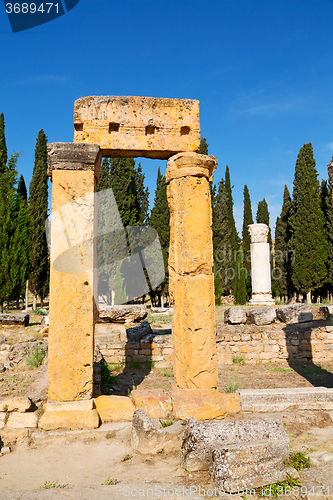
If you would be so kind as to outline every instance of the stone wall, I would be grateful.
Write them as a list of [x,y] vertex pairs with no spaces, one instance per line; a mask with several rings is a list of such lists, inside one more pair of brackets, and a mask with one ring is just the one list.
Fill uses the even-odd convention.
[[[233,364],[233,358],[242,357],[246,363],[254,363],[262,361],[281,362],[288,360],[311,361],[315,363],[326,361],[333,361],[333,327],[324,319],[307,323],[287,325],[280,323],[265,326],[247,325],[230,325],[222,324],[217,326],[216,338],[218,362],[224,364]],[[157,368],[165,367],[171,364],[173,351],[171,334],[157,334],[156,329],[154,335],[150,335],[139,342],[126,342],[124,332],[106,335],[102,338],[96,338],[96,343],[107,362],[132,361],[148,362],[152,361]]]

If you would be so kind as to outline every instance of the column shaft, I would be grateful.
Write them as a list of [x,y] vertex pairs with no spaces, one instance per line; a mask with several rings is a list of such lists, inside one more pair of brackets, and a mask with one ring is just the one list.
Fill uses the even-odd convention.
[[214,290],[212,232],[211,228],[212,220],[209,181],[216,167],[217,161],[215,157],[190,153],[180,153],[169,159],[166,176],[168,201],[170,212],[169,286],[170,294],[174,304],[172,331],[174,348],[174,369],[177,385],[182,388],[191,388],[204,389],[217,387],[217,363],[215,333],[215,301]]

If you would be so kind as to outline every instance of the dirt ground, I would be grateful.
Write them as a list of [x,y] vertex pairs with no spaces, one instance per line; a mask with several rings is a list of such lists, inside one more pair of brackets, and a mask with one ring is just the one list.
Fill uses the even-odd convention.
[[[124,485],[149,485],[164,482],[169,485],[200,486],[205,489],[213,486],[208,473],[188,473],[180,465],[178,453],[149,455],[144,456],[132,450],[129,442],[119,441],[111,431],[129,424],[107,424],[95,431],[44,433],[37,433],[28,446],[24,444],[14,446],[11,453],[0,457],[0,500],[65,498],[97,500],[125,498]],[[219,388],[221,392],[250,388],[273,388],[319,386],[333,387],[333,363],[317,365],[261,363],[219,366]],[[289,437],[292,450],[305,452],[322,451],[333,453],[333,423],[330,412],[316,411],[300,411],[269,414],[240,414],[228,415],[227,419],[272,418],[281,420]],[[122,394],[132,388],[159,388],[168,391],[175,382],[171,367],[162,369],[133,366],[124,367],[114,365],[109,373],[109,393]],[[27,367],[24,360],[12,370],[0,373],[0,395],[27,396],[33,395],[37,402],[47,398],[47,358],[43,365],[34,369]],[[26,328],[0,327],[0,338],[6,338],[8,343],[15,341],[40,340],[39,328],[42,317],[31,313],[31,325]],[[333,468],[321,471],[321,481],[333,486]],[[162,321],[151,324],[153,328],[169,329],[171,325]],[[319,474],[319,469],[310,469],[312,475],[308,481],[314,480]],[[221,322],[224,307],[217,310],[217,322]],[[44,489],[45,481],[50,486],[62,485],[67,487]],[[106,486],[107,478],[117,484]],[[192,498],[201,498],[193,493]],[[168,494],[167,498],[177,498]]]

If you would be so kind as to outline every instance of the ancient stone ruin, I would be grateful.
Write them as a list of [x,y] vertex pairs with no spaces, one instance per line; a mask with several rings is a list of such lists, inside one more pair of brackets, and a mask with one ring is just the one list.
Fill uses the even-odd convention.
[[[41,426],[46,429],[50,426],[66,427],[70,419],[82,419],[86,427],[98,425],[98,417],[93,408],[93,366],[94,330],[98,312],[94,292],[97,286],[96,273],[96,245],[94,239],[96,220],[94,197],[102,157],[141,157],[168,159],[166,177],[171,230],[169,269],[170,277],[170,293],[174,302],[172,333],[174,348],[174,371],[178,387],[184,389],[204,390],[203,396],[208,405],[210,399],[215,402],[217,391],[217,362],[215,336],[215,312],[211,218],[210,182],[218,160],[213,156],[196,154],[200,144],[199,102],[195,100],[108,96],[80,98],[74,103],[74,143],[53,143],[48,145],[49,176],[52,180],[52,214],[57,212],[58,226],[52,219],[51,234],[50,312],[49,347],[49,377],[48,410],[41,419]],[[110,398],[110,405],[115,404]]]
[[272,297],[271,292],[270,255],[270,248],[267,239],[269,229],[266,224],[249,224],[248,229],[250,234],[251,240],[250,250],[251,254],[251,269],[252,291],[252,296],[249,302],[250,305],[274,305],[275,302]]

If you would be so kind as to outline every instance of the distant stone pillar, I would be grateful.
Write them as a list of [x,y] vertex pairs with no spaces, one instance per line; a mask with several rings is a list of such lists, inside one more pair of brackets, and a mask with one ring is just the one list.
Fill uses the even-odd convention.
[[215,333],[215,301],[214,290],[211,200],[209,183],[217,165],[217,159],[213,156],[202,155],[194,153],[179,153],[168,160],[166,173],[167,193],[170,215],[169,280],[169,292],[174,304],[172,330],[174,353],[174,371],[177,384],[179,388],[213,389],[217,387],[218,376]]
[[61,402],[92,399],[93,391],[93,369],[94,327],[97,310],[94,295],[94,273],[96,254],[94,237],[95,225],[94,194],[96,190],[96,178],[99,174],[100,158],[100,149],[98,145],[88,144],[54,143],[48,145],[49,175],[52,179],[51,267],[50,272],[50,302],[48,350],[49,401]]
[[271,294],[271,283],[270,260],[270,247],[267,238],[269,230],[268,226],[265,224],[249,224],[248,229],[250,234],[251,240],[250,250],[251,254],[251,268],[252,290],[252,297],[248,304],[252,305],[271,305],[275,304]]

